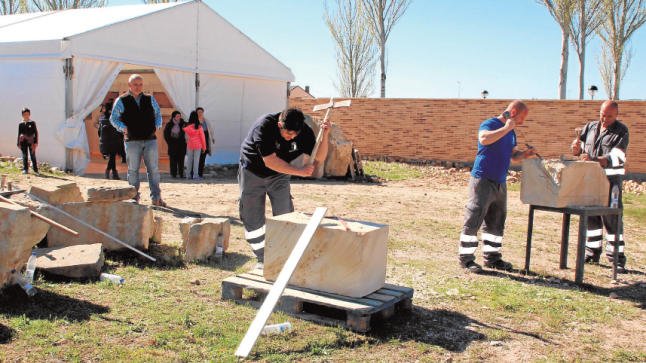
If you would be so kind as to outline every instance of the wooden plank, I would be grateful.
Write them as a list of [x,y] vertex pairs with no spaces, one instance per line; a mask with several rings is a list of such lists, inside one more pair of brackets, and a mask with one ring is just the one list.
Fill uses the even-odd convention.
[[[362,306],[347,307],[350,309],[372,309],[375,307],[379,307],[382,303],[379,301],[371,299],[359,298],[354,298],[305,288],[289,286],[283,294],[287,294],[305,299],[309,302],[320,303],[326,305],[330,304],[329,300],[322,300],[322,298],[328,298],[339,302],[337,303],[333,303],[332,307],[336,307],[340,304],[348,303],[351,304],[358,304]],[[239,275],[239,277],[243,277],[253,281],[262,282],[269,284],[272,283],[264,279],[264,277],[250,274],[243,274]],[[298,293],[308,294],[304,295]]]
[[413,290],[412,288],[402,286],[394,285],[387,283],[386,283],[382,289],[387,289],[397,291],[399,291],[406,294],[412,294]]
[[[289,296],[302,299],[307,302],[317,303],[322,305],[349,310],[371,310],[375,307],[380,306],[382,302],[365,299],[358,299],[343,297],[339,295],[306,289],[297,288],[297,289],[287,287],[283,293],[284,296]],[[246,281],[253,281],[253,285],[257,288],[268,290],[271,286],[271,282],[266,281],[260,276],[246,274],[242,274],[237,277],[242,278]]]
[[366,298],[368,298],[378,300],[384,302],[397,301],[398,299],[396,298],[397,296],[383,294],[377,293],[373,293],[371,294],[366,296]]
[[316,209],[285,263],[276,281],[272,287],[253,321],[235,353],[236,357],[246,358],[249,354],[267,321],[277,302],[287,285],[289,280],[296,268],[298,263],[303,255],[326,212],[327,208],[318,207]]

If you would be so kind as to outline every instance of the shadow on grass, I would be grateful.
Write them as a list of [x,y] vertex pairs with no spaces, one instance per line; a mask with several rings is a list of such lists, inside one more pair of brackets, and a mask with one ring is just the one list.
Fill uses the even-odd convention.
[[36,319],[51,320],[62,319],[72,322],[84,321],[89,320],[91,316],[98,314],[103,314],[111,311],[108,307],[77,299],[40,289],[36,295],[29,298],[16,284],[5,289],[0,296],[0,315],[9,316],[20,316],[24,315],[31,319]]
[[222,270],[231,271],[235,271],[241,266],[247,263],[252,258],[248,256],[243,254],[232,252],[233,253],[226,252],[221,260],[214,257],[206,261],[196,261],[197,265],[211,267]]
[[[585,291],[610,298],[612,294],[616,294],[613,298],[635,302],[642,309],[646,309],[646,288],[644,288],[642,282],[636,282],[629,284],[618,284],[614,287],[609,288],[601,287],[585,283],[578,285],[572,280],[562,278],[548,275],[541,275],[531,272],[527,273],[523,270],[515,269],[509,272],[487,270],[483,270],[480,274],[484,275],[498,277],[505,277],[519,282],[536,285],[541,285],[554,288],[569,290],[579,288]],[[627,274],[644,275],[643,272],[636,270],[627,270]],[[618,276],[619,280],[625,274],[619,274]],[[606,266],[610,270],[610,266]]]
[[436,310],[430,310],[416,305],[410,313],[396,314],[389,319],[375,322],[372,331],[367,335],[381,342],[395,339],[402,341],[414,341],[434,345],[453,352],[464,352],[473,341],[479,341],[487,339],[486,335],[475,331],[472,327],[485,325],[461,313],[442,309]]
[[475,329],[479,328],[486,328],[503,331],[536,339],[546,343],[550,341],[537,334],[511,328],[498,324],[486,324],[473,319],[461,313],[444,309],[430,310],[416,305],[409,314],[395,314],[392,318],[382,321],[377,321],[369,335],[383,342],[394,339],[402,341],[414,341],[437,346],[452,352],[464,352],[473,341],[481,341],[489,338]]
[[2,324],[0,324],[0,344],[6,344],[10,342],[13,338],[15,334],[15,330]]

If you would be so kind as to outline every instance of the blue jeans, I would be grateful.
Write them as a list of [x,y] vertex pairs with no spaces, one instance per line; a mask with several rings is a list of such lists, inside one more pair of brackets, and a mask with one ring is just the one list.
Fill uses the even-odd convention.
[[158,165],[158,148],[156,139],[150,140],[133,140],[125,142],[126,157],[128,168],[127,180],[130,185],[135,187],[138,193],[140,184],[139,177],[139,170],[142,157],[147,170],[147,174],[150,190],[150,195],[152,202],[161,199],[161,191],[159,186],[160,180],[160,175]]
[[187,149],[187,155],[186,153],[187,158],[186,165],[187,170],[186,177],[191,178],[198,179],[198,172],[200,159],[201,149]]

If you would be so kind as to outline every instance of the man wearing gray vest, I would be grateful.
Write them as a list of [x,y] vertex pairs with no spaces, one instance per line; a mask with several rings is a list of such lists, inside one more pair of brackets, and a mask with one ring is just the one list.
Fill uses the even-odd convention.
[[138,74],[132,74],[128,79],[129,91],[118,98],[114,105],[110,121],[115,128],[124,134],[125,146],[128,169],[127,178],[130,185],[134,186],[137,191],[134,201],[138,203],[140,198],[139,189],[140,184],[139,177],[139,170],[142,156],[146,167],[150,191],[150,195],[153,205],[166,207],[166,203],[161,198],[161,191],[159,186],[160,178],[158,163],[158,147],[155,132],[162,127],[162,121],[160,108],[153,96],[143,94],[143,77]]

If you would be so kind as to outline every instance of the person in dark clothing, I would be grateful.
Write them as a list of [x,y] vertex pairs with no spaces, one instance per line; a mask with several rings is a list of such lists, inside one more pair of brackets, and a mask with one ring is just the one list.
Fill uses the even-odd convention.
[[186,123],[181,117],[181,113],[178,111],[173,111],[169,121],[166,125],[164,131],[164,138],[168,146],[168,153],[170,161],[170,173],[173,178],[179,177],[184,179],[184,157],[185,159],[187,145],[186,144],[185,133],[183,129],[186,125]]
[[[245,231],[245,237],[256,257],[260,269],[264,261],[265,231],[265,200],[269,195],[273,216],[289,213],[294,211],[290,190],[290,175],[308,177],[312,175],[317,165],[323,163],[327,155],[330,126],[329,120],[322,124],[323,136],[316,155],[311,155],[315,148],[316,138],[311,128],[305,124],[302,111],[295,109],[289,109],[279,113],[264,115],[255,122],[241,146],[240,164],[238,176],[240,191],[239,212]],[[315,159],[314,164],[300,168],[288,164],[302,154],[306,154]]]
[[113,105],[109,102],[101,106],[101,113],[99,117],[100,143],[100,150],[102,154],[108,156],[108,161],[105,173],[105,178],[110,180],[110,172],[112,172],[112,178],[116,180],[120,180],[118,172],[116,168],[116,156],[123,147],[124,139],[123,134],[117,131],[111,123],[109,119]]
[[22,150],[23,164],[23,174],[28,174],[28,153],[31,160],[33,170],[35,174],[39,174],[36,156],[36,151],[38,144],[38,131],[35,122],[30,119],[30,110],[27,108],[23,108],[21,112],[23,121],[19,125],[18,131],[17,146]]
[[207,155],[211,156],[212,149],[214,142],[213,134],[209,128],[208,121],[204,117],[204,109],[201,107],[197,107],[195,111],[197,112],[198,119],[203,129],[207,147],[205,152],[201,152],[199,161],[198,172],[199,177],[202,179],[205,165],[205,160]]
[[[618,120],[619,106],[617,102],[609,100],[601,104],[599,120],[587,123],[583,128],[579,138],[573,140],[571,146],[573,155],[578,156],[581,160],[598,162],[605,172],[610,184],[610,197],[614,188],[618,194],[618,208],[623,209],[622,196],[622,178],[625,173],[626,154],[629,141],[629,131],[626,125]],[[617,218],[613,216],[594,216],[588,218],[588,222],[586,234],[586,263],[598,263],[602,252],[603,227],[606,231],[606,256],[611,263],[614,261],[614,248],[618,249],[617,273],[625,273],[626,257],[624,251],[625,244],[623,230],[618,231]]]

